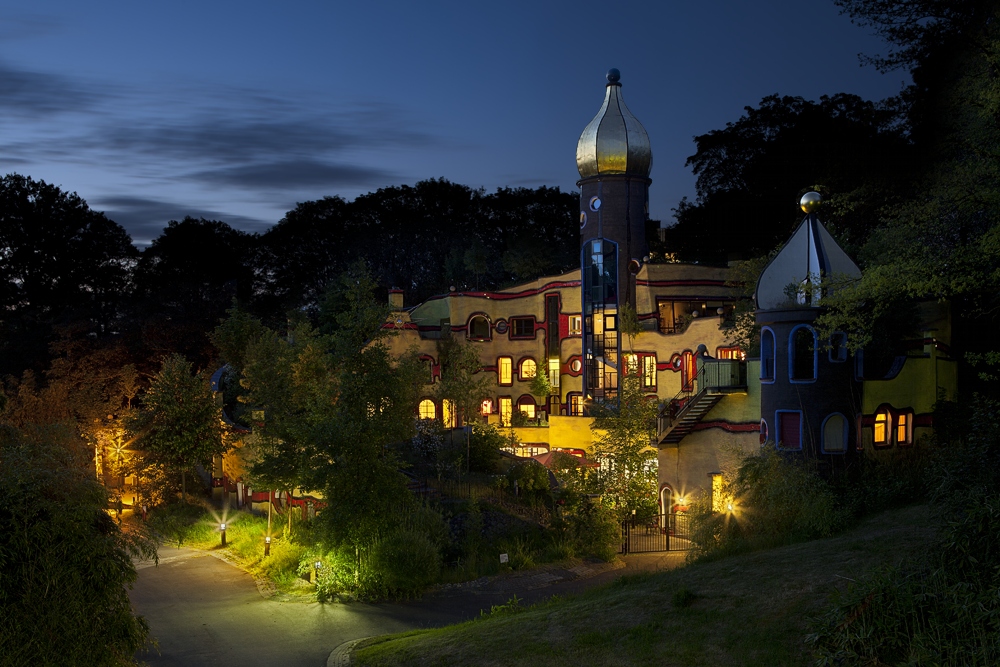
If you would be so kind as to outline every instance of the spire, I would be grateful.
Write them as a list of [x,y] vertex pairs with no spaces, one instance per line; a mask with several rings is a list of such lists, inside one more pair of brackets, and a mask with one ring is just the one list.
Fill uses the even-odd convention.
[[628,175],[648,178],[652,164],[651,148],[645,129],[627,108],[621,94],[620,73],[616,68],[608,71],[605,98],[602,106],[597,114],[584,130],[579,140],[577,150],[577,165],[581,178],[609,175]]

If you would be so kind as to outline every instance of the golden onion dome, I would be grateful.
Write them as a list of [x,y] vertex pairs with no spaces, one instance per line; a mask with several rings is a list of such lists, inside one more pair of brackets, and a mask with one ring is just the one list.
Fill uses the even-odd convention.
[[577,165],[581,178],[608,175],[628,175],[648,177],[652,164],[652,155],[648,136],[644,128],[626,107],[621,94],[620,73],[616,68],[608,72],[605,100],[600,110],[584,130],[579,140],[577,150]]

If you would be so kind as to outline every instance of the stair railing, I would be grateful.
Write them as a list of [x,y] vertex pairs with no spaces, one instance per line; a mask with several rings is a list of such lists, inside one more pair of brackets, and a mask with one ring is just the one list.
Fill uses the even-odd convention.
[[657,440],[668,430],[681,418],[688,407],[695,402],[694,397],[705,391],[704,384],[706,366],[698,360],[696,376],[690,379],[686,386],[682,383],[681,390],[673,397],[662,404],[657,417]]

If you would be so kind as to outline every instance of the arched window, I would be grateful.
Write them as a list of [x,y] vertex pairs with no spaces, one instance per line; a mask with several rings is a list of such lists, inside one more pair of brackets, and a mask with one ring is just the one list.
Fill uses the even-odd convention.
[[760,431],[759,441],[762,446],[767,442],[768,438],[768,427],[767,422],[763,419],[761,419],[760,424]]
[[835,332],[830,336],[829,353],[829,360],[834,363],[845,362],[847,358],[847,335],[841,332]]
[[775,340],[773,332],[770,328],[763,327],[761,334],[760,373],[760,379],[763,381],[773,381],[775,378]]
[[815,331],[807,325],[799,325],[792,330],[789,341],[789,380],[794,381],[812,381],[816,379],[817,363],[817,349]]
[[419,404],[418,409],[419,419],[436,419],[436,405],[431,399],[422,399]]
[[890,414],[887,409],[880,409],[876,414],[874,424],[873,441],[875,446],[885,446],[890,444],[890,430],[892,422]]
[[846,417],[839,413],[832,413],[825,418],[822,427],[822,437],[821,446],[823,451],[827,453],[845,453],[847,448],[848,425]]
[[472,340],[487,341],[491,339],[491,326],[489,321],[484,315],[475,315],[469,320],[468,329],[468,338]]
[[525,394],[518,399],[517,405],[518,409],[523,415],[529,419],[534,419],[536,416],[536,404],[534,399],[532,396]]
[[519,365],[519,378],[523,381],[529,380],[535,377],[537,372],[537,366],[535,361],[530,358],[523,358]]

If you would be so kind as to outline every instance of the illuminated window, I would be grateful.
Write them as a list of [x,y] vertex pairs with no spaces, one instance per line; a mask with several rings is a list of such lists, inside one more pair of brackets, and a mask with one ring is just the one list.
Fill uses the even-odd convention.
[[634,376],[638,375],[639,361],[637,355],[629,353],[622,354],[626,375]]
[[499,397],[499,406],[500,422],[502,426],[508,426],[511,424],[512,410],[512,399],[509,397]]
[[501,385],[512,385],[512,357],[498,357],[498,383]]
[[455,428],[457,424],[457,411],[454,402],[448,399],[442,399],[442,423],[447,428]]
[[493,413],[493,399],[484,399],[481,404],[481,413],[484,417]]
[[535,361],[529,358],[525,358],[520,362],[519,369],[519,376],[522,381],[531,379],[535,377],[537,372],[537,366]]
[[713,473],[709,473],[712,481],[711,489],[712,493],[712,508],[713,512],[721,512],[726,511],[723,494],[723,477],[721,473],[715,472]]
[[491,339],[491,328],[489,320],[484,316],[478,315],[472,317],[469,322],[468,329],[468,338],[471,340],[487,341]]
[[569,396],[570,402],[570,414],[574,416],[583,416],[583,396],[579,394],[572,394]]
[[533,420],[536,416],[536,404],[533,398],[527,394],[519,398],[517,406],[519,411],[526,417]]
[[616,315],[611,314],[604,317],[604,329],[609,331],[613,331],[617,329],[616,322]]
[[846,418],[841,414],[837,413],[833,413],[826,418],[822,426],[822,439],[821,444],[823,452],[832,453],[842,453],[846,451],[847,447],[848,423]]
[[905,445],[912,444],[912,423],[913,425],[912,413],[903,412],[898,415],[896,423],[896,440],[897,444]]
[[739,347],[720,347],[716,349],[716,359],[725,359],[740,360],[745,359],[745,355]]
[[889,431],[891,420],[887,410],[882,410],[877,413],[875,418],[873,440],[875,445],[884,445],[889,444]]
[[436,405],[431,399],[422,399],[419,404],[418,409],[419,419],[436,419]]
[[764,381],[773,381],[775,378],[775,340],[773,332],[767,328],[763,328],[761,334],[760,373],[760,379]]
[[647,355],[642,358],[643,371],[642,378],[642,386],[646,388],[652,388],[656,387],[657,381],[657,360],[655,355]]
[[581,335],[582,331],[582,317],[578,315],[571,315],[568,319],[569,335]]
[[557,358],[550,358],[548,361],[548,378],[551,387],[556,388],[560,387],[560,379],[561,369],[560,360]]
[[534,338],[534,320],[531,318],[510,318],[511,330],[511,338]]

